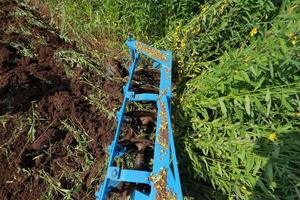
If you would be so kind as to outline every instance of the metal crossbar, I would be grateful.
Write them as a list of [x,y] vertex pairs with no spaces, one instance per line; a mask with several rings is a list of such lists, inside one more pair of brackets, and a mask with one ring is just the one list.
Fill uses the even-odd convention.
[[[126,43],[130,50],[132,62],[129,68],[129,76],[127,84],[123,87],[124,95],[124,99],[121,107],[117,114],[117,127],[115,133],[114,139],[109,149],[109,161],[106,176],[104,182],[100,185],[99,189],[96,193],[96,198],[100,200],[104,200],[109,192],[114,188],[116,188],[122,183],[145,184],[151,187],[150,191],[146,191],[134,189],[131,193],[130,198],[134,200],[150,200],[154,199],[177,200],[183,200],[177,161],[172,128],[171,117],[171,82],[172,60],[172,51],[166,51],[158,50],[135,40],[127,40]],[[120,148],[118,143],[127,103],[134,101],[152,101],[156,103],[157,110],[153,165],[152,171],[148,171],[131,169],[124,169],[120,167],[114,166],[116,158],[126,154],[126,149]],[[159,69],[160,75],[159,94],[149,93],[145,93],[137,94],[131,90],[132,82],[134,74],[142,54],[153,60],[153,69]]]

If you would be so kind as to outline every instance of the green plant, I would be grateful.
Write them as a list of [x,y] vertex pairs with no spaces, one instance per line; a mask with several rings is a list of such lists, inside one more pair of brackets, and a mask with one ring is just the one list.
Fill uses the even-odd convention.
[[[61,61],[65,64],[65,69],[66,73],[69,77],[73,77],[74,75],[74,68],[78,67],[83,69],[90,73],[92,72],[97,74],[101,77],[106,79],[110,79],[109,78],[106,74],[105,67],[104,69],[102,63],[99,62],[99,59],[91,58],[93,57],[88,57],[88,55],[71,50],[60,50],[55,53],[56,58]],[[86,78],[89,79],[88,75]]]
[[[0,122],[1,126],[5,129],[9,127],[6,125],[12,123],[12,135],[11,136],[7,141],[0,145],[0,150],[4,149],[4,150],[8,152],[8,156],[6,157],[9,157],[9,145],[21,134],[22,134],[24,129],[27,125],[27,119],[22,116],[18,116],[7,114],[0,116]],[[12,119],[16,119],[13,123],[12,120]]]
[[[65,120],[61,122],[63,126],[63,130],[65,130],[74,137],[77,145],[71,145],[67,147],[68,157],[73,158],[80,158],[80,166],[81,170],[75,170],[71,168],[61,165],[62,169],[59,174],[55,173],[54,175],[41,169],[35,178],[41,179],[45,182],[47,186],[47,190],[44,197],[46,199],[54,199],[58,198],[67,199],[73,199],[75,194],[82,190],[85,183],[83,179],[84,177],[84,173],[90,169],[95,161],[93,156],[88,150],[88,145],[90,141],[88,134],[84,131],[82,127],[76,123],[70,120]],[[51,147],[48,152],[45,151],[44,153],[51,157]],[[99,172],[102,170],[100,168]]]
[[298,36],[300,29],[299,22],[300,18],[296,14],[300,9],[299,4],[288,4],[286,11],[277,16],[269,29],[259,30],[261,36],[251,39],[251,43],[239,49],[233,49],[219,58],[219,64],[187,82],[181,103],[176,107],[182,119],[177,120],[191,123],[188,130],[185,123],[178,126],[178,130],[181,135],[185,151],[191,161],[191,165],[184,165],[190,172],[212,184],[214,188],[218,189],[233,199],[292,199],[299,198],[299,183],[300,179],[298,166],[293,163],[299,163],[299,142],[300,122],[299,114],[300,108],[300,90],[299,61],[300,50],[299,41],[294,41]]
[[[47,185],[48,190],[44,198],[47,199],[51,199],[55,198],[55,195],[59,194],[61,195],[63,199],[72,199],[72,190],[70,189],[64,189],[61,185],[60,180],[58,180],[51,176],[46,172],[44,171],[40,171],[38,178],[44,180]],[[62,176],[61,177],[62,179]]]
[[228,51],[235,48],[242,48],[252,39],[249,35],[250,30],[254,27],[258,27],[263,30],[269,27],[273,17],[276,16],[278,9],[271,1],[247,1],[227,0],[225,1],[209,1],[201,5],[200,12],[188,21],[184,20],[175,21],[167,35],[160,40],[156,42],[159,47],[175,50],[175,58],[178,63],[178,70],[182,79],[190,79],[200,74],[204,71],[215,67],[219,62],[221,56]]
[[110,120],[114,119],[115,115],[115,113],[107,109],[107,106],[108,100],[106,96],[103,92],[101,87],[93,85],[91,82],[90,85],[92,87],[92,91],[90,95],[88,95],[87,100],[91,103],[89,104],[94,105],[99,113],[102,113]]
[[67,36],[71,32],[77,36],[83,34],[98,38],[105,37],[106,36],[99,36],[99,32],[102,35],[114,33],[114,35],[110,35],[114,40],[121,36],[121,37],[126,38],[128,33],[133,34],[136,38],[150,40],[159,38],[165,35],[169,28],[169,24],[179,18],[187,20],[198,12],[198,6],[201,4],[197,1],[191,0],[169,1],[153,1],[149,0],[141,2],[142,1],[120,1],[112,0],[98,1],[94,0],[90,1],[86,0],[82,1],[65,0],[61,1],[56,0],[52,1],[46,0],[42,0],[51,7],[54,15],[59,15],[61,20],[59,25],[61,30],[62,35]]
[[72,156],[83,157],[84,162],[82,164],[82,168],[85,170],[89,169],[93,163],[94,162],[94,158],[92,154],[88,151],[88,143],[89,143],[91,139],[90,139],[88,134],[85,131],[80,125],[78,125],[70,120],[65,120],[61,122],[64,128],[65,129],[73,136],[76,141],[76,146],[69,146],[68,148],[69,156]]
[[28,124],[29,122],[30,127],[27,133],[27,139],[29,143],[31,143],[35,141],[35,137],[36,131],[35,127],[37,122],[36,122],[38,118],[38,114],[35,110],[35,109],[37,105],[33,102],[31,107],[32,113],[32,115],[28,117],[27,118]]

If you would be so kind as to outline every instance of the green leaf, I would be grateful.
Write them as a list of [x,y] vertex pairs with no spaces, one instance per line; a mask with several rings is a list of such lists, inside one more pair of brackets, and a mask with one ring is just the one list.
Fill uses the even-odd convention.
[[288,49],[287,48],[286,43],[284,39],[280,38],[279,42],[280,41],[279,43],[281,48],[281,50],[284,52],[282,53],[287,53]]
[[205,119],[206,120],[210,119],[209,118],[209,115],[206,109],[202,109],[201,112],[201,113]]
[[250,99],[248,95],[246,95],[245,98],[245,108],[248,115],[251,115],[251,110]]
[[240,81],[245,81],[245,80],[239,73],[238,75],[234,75],[234,79]]
[[271,94],[269,90],[269,88],[268,88],[266,93],[265,100],[267,104],[267,110],[266,115],[268,118],[270,113],[271,107]]
[[200,158],[204,161],[206,168],[206,170],[209,170],[209,166],[205,158],[203,157]]
[[300,199],[300,192],[297,187],[298,186],[293,187],[295,188],[297,195],[298,199]]
[[282,105],[290,111],[294,111],[293,107],[290,105],[284,96],[285,95],[282,95],[281,100]]
[[240,155],[240,160],[241,158],[240,162],[244,162],[245,156],[245,149],[242,149]]
[[252,66],[249,68],[251,72],[252,72],[254,76],[257,76],[258,74],[256,69]]
[[257,97],[253,96],[252,98],[255,104],[255,106],[259,112],[260,111],[262,113],[266,112],[265,111],[264,108],[261,103],[259,99]]
[[221,92],[224,93],[225,89],[224,82],[221,82],[220,85]]
[[221,110],[224,116],[227,117],[227,110],[222,98],[219,98],[219,102],[220,104]]
[[243,78],[247,83],[251,83],[250,79],[246,71],[240,71]]
[[266,173],[266,177],[268,181],[268,185],[269,183],[270,185],[273,180],[273,171],[272,162],[269,162],[267,165],[265,173]]
[[260,159],[256,159],[255,166],[252,174],[255,176],[257,174],[261,167],[261,160]]
[[30,129],[29,130],[27,135],[29,142],[33,142],[35,139],[36,130],[34,126],[35,125],[31,125]]
[[218,171],[220,175],[221,177],[222,175],[222,170],[221,166],[219,162],[217,162],[218,170]]
[[266,116],[269,117],[271,108],[271,101],[270,101],[268,102],[267,103],[267,109]]
[[246,173],[249,173],[252,169],[255,161],[253,156],[250,156],[248,160],[247,159],[246,168]]
[[271,94],[269,90],[269,88],[268,88],[266,93],[265,100],[267,102],[271,100]]
[[269,61],[269,67],[270,73],[272,80],[274,77],[274,70],[273,65],[271,61]]
[[269,193],[268,189],[266,187],[260,178],[257,180],[257,184],[265,193]]
[[256,83],[255,90],[256,90],[260,88],[265,79],[265,77],[261,77],[257,84]]
[[235,98],[234,101],[234,105],[240,108],[241,109],[243,109],[243,107],[238,100],[238,99]]

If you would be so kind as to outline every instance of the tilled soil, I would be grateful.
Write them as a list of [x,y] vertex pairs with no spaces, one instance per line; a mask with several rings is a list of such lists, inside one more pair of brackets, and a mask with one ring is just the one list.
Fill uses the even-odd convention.
[[[100,181],[99,172],[105,161],[105,149],[112,139],[113,134],[114,120],[108,120],[107,116],[98,111],[86,98],[91,92],[91,86],[79,78],[73,78],[67,77],[62,63],[56,59],[55,54],[56,50],[72,50],[77,51],[75,44],[67,43],[53,30],[45,23],[38,13],[12,1],[0,1],[0,164],[0,199],[43,199],[47,197],[54,199],[62,199],[66,193],[63,189],[70,190],[71,199],[94,199],[94,192]],[[114,83],[104,78],[92,75],[93,82],[102,86],[104,93],[107,97],[107,104],[108,110],[121,103],[118,94],[120,90],[120,83]],[[81,146],[80,137],[65,127],[62,122],[71,124],[80,131],[85,133],[86,141],[85,146]],[[24,16],[11,13],[17,12],[30,13],[38,20],[37,26],[33,24]],[[81,69],[75,69],[75,73],[79,77],[84,73],[89,73]],[[28,27],[27,31],[19,27]],[[80,147],[87,151],[80,151]],[[59,188],[55,191],[55,185]]]

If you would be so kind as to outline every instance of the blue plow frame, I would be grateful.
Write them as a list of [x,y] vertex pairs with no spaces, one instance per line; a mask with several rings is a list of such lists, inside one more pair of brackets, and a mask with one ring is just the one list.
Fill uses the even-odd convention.
[[[117,127],[115,133],[114,139],[109,149],[109,161],[105,179],[96,193],[97,200],[104,200],[108,194],[113,188],[117,188],[119,184],[123,182],[149,185],[151,188],[150,192],[145,192],[138,190],[134,190],[131,194],[130,199],[137,200],[151,200],[155,199],[176,200],[181,200],[183,199],[176,155],[171,119],[171,83],[172,61],[172,52],[159,50],[155,49],[136,40],[130,40],[125,41],[129,48],[132,61],[129,68],[129,76],[128,81],[123,88],[124,94],[124,99],[121,107],[117,114]],[[148,171],[129,169],[123,169],[114,165],[115,159],[124,155],[125,149],[120,149],[118,143],[127,103],[131,101],[137,102],[146,101],[151,101],[156,102],[157,115],[153,164],[152,171]],[[146,93],[136,94],[131,89],[132,82],[134,73],[137,68],[138,62],[141,57],[141,53],[153,61],[153,69],[160,69],[160,75],[159,94],[151,93]]]

